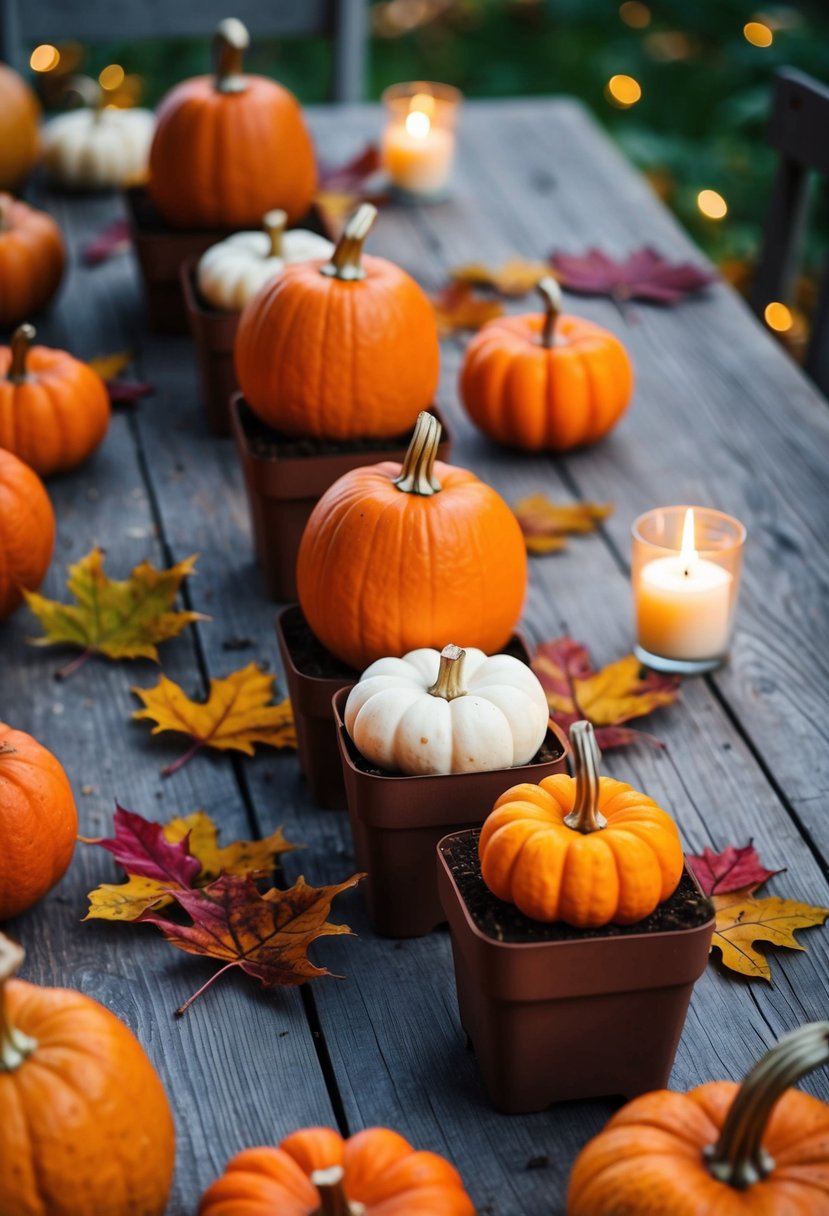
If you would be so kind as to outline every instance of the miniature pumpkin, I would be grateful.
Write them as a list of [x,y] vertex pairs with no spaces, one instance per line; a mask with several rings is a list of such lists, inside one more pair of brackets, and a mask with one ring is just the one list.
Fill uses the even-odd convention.
[[29,735],[0,722],[0,921],[16,916],[45,895],[63,876],[72,858],[78,824],[73,794],[64,770],[56,758]]
[[448,645],[441,652],[427,648],[416,649],[399,658],[385,657],[370,665],[350,692],[344,712],[345,727],[361,754],[374,765],[409,775],[479,772],[528,764],[546,737],[549,713],[546,695],[537,677],[527,665],[507,654],[488,657],[481,650]]
[[362,246],[378,211],[370,204],[362,204],[350,219],[330,261],[291,267],[264,287],[242,312],[234,352],[237,379],[249,405],[265,423],[288,435],[338,439],[397,436],[412,426],[419,412],[432,403],[439,375],[439,346],[433,310],[424,292],[408,274],[386,259],[362,256]]
[[116,1016],[93,999],[73,990],[42,987],[10,977],[24,959],[21,948],[0,934],[0,1154],[0,1212],[13,1216],[163,1216],[172,1179],[175,1136],[171,1111],[160,1080],[135,1036]]
[[36,473],[13,454],[0,448],[0,621],[9,616],[23,601],[23,589],[36,590],[42,582],[50,563],[55,541],[55,516],[48,494]]
[[83,461],[100,445],[108,429],[110,408],[107,390],[100,377],[92,368],[63,351],[30,345],[36,334],[33,326],[24,323],[15,331],[10,347],[0,347],[0,446],[10,450],[43,477],[74,468]]
[[316,233],[302,229],[286,230],[287,214],[283,209],[268,211],[263,220],[263,231],[239,232],[209,248],[199,260],[196,277],[199,289],[206,301],[215,308],[228,311],[239,311],[267,282],[281,274],[286,265],[317,259],[329,259],[334,249],[331,242]]
[[150,146],[155,128],[155,115],[149,110],[138,108],[119,108],[104,105],[104,92],[96,87],[93,104],[58,115],[46,122],[43,128],[44,167],[49,182],[66,189],[87,190],[114,188],[143,181],[147,175]]
[[56,292],[62,278],[65,262],[65,248],[59,228],[53,219],[44,212],[32,208],[6,194],[0,194],[0,328],[7,328],[18,324],[44,307]]
[[157,110],[157,125],[150,152],[149,194],[162,216],[172,226],[202,228],[242,228],[255,226],[268,209],[283,208],[293,224],[307,212],[316,190],[316,167],[313,146],[295,96],[274,81],[260,76],[243,74],[243,55],[249,44],[248,32],[240,21],[232,18],[220,22],[215,37],[215,74],[185,80],[168,93]]
[[598,774],[599,751],[591,723],[577,722],[570,730],[576,776],[556,775],[544,778],[539,785],[524,783],[512,787],[499,798],[483,826],[478,846],[483,880],[497,898],[512,903],[527,916],[544,922],[561,921],[578,928],[597,928],[609,923],[632,924],[644,918],[675,891],[683,870],[683,851],[674,821],[653,800],[624,783]]
[[15,190],[21,186],[36,163],[39,153],[39,124],[40,107],[34,92],[19,74],[0,62],[0,190]]
[[603,1131],[585,1146],[574,1163],[567,1198],[567,1216],[594,1216],[598,1213],[623,1213],[627,1216],[782,1216],[815,1216],[829,1211],[829,1104],[789,1087],[816,1068],[829,1062],[829,1022],[808,1024],[781,1039],[748,1074],[741,1085],[725,1081],[706,1083],[682,1094],[664,1090],[638,1096],[613,1116]]
[[416,1150],[397,1132],[381,1128],[368,1128],[345,1140],[335,1131],[325,1128],[308,1128],[291,1134],[277,1147],[261,1147],[243,1151],[230,1160],[223,1176],[208,1188],[199,1205],[198,1216],[306,1216],[420,1216],[474,1216],[474,1208],[453,1165],[434,1153]]
[[549,277],[538,284],[545,303],[545,313],[502,317],[488,323],[469,343],[460,376],[460,395],[471,420],[497,443],[529,450],[561,451],[597,441],[612,429],[627,408],[633,389],[633,369],[624,347],[614,335],[587,319],[561,314],[561,294],[557,282]]
[[323,644],[343,661],[360,670],[378,658],[405,653],[416,648],[441,646],[447,636],[463,637],[465,643],[490,654],[505,645],[520,615],[527,585],[527,561],[523,536],[514,514],[500,496],[471,472],[435,460],[441,428],[435,417],[423,412],[418,419],[404,463],[385,462],[351,471],[336,481],[316,503],[300,543],[297,564],[298,599],[309,626]]

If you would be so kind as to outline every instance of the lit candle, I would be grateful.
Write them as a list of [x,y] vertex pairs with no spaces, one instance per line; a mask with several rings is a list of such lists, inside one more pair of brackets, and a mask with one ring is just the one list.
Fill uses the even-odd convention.
[[[389,113],[389,120],[382,140],[382,163],[394,187],[406,194],[424,197],[440,195],[449,180],[454,156],[455,140],[453,125],[460,95],[449,86],[420,86],[419,90],[409,93],[409,89],[418,87],[402,85],[389,90],[384,96]],[[442,92],[426,92],[427,87]]]

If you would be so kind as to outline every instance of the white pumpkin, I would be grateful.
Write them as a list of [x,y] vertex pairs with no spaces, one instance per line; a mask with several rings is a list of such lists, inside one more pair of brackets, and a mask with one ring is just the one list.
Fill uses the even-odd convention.
[[155,127],[155,115],[148,110],[135,108],[126,109],[91,107],[71,111],[54,117],[44,124],[42,138],[46,175],[51,182],[65,188],[83,190],[119,187],[146,177],[150,145]]
[[239,311],[267,283],[282,273],[285,266],[291,263],[330,258],[334,250],[333,243],[316,233],[302,229],[285,230],[288,215],[280,209],[266,213],[263,222],[263,231],[238,232],[208,249],[200,259],[197,269],[197,283],[202,296],[215,308],[227,311]]
[[425,647],[411,651],[401,658],[381,658],[370,665],[350,692],[343,715],[346,729],[360,753],[374,766],[408,775],[477,772],[528,764],[541,745],[547,732],[549,709],[543,688],[531,669],[516,658],[502,654],[488,657],[480,650],[449,645],[440,652]]

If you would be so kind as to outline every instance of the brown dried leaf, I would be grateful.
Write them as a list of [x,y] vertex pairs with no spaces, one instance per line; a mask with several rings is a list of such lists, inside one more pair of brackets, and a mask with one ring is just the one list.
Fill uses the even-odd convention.
[[563,550],[567,547],[566,537],[571,534],[582,534],[595,531],[599,523],[613,513],[613,505],[584,502],[569,504],[554,504],[543,492],[524,497],[513,505],[513,509],[523,532],[528,552],[534,555],[542,555]]
[[550,266],[544,263],[530,261],[520,258],[513,258],[493,269],[479,263],[465,264],[454,268],[449,272],[453,283],[489,288],[507,297],[521,297],[532,291],[543,278],[550,277]]
[[750,887],[729,894],[712,896],[716,912],[716,922],[711,949],[719,949],[724,967],[750,978],[759,978],[771,983],[771,971],[768,959],[754,946],[757,941],[767,942],[775,946],[800,951],[806,950],[794,937],[795,931],[823,924],[829,914],[829,909],[796,901],[772,897],[757,900],[750,897],[757,887]]
[[452,283],[442,289],[431,297],[439,334],[444,337],[451,336],[459,331],[480,329],[486,323],[501,316],[504,310],[501,303],[491,297],[477,295],[469,284]]

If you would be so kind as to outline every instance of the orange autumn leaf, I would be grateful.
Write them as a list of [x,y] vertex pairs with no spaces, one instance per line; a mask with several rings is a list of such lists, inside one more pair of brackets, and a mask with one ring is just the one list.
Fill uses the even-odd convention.
[[451,269],[450,273],[453,283],[487,287],[507,297],[521,297],[532,291],[543,278],[550,276],[550,267],[546,263],[529,261],[521,258],[515,258],[506,261],[496,268],[491,268],[479,263],[464,264]]
[[116,379],[132,362],[135,356],[131,351],[125,351],[92,357],[87,364],[106,382]]
[[484,297],[476,294],[470,285],[452,283],[431,297],[439,334],[445,337],[464,330],[478,330],[489,321],[500,317],[504,310],[500,302],[490,297]]
[[535,555],[542,555],[563,550],[567,547],[566,537],[571,534],[582,534],[595,531],[599,523],[610,515],[614,509],[612,504],[597,504],[589,502],[581,502],[570,504],[555,504],[542,492],[523,498],[514,504],[513,509],[523,532],[528,553]]
[[185,764],[204,746],[220,750],[237,750],[249,755],[254,755],[254,744],[261,743],[280,748],[296,748],[296,737],[290,702],[286,699],[276,705],[272,704],[274,677],[264,672],[253,662],[226,677],[211,679],[206,702],[195,702],[174,682],[162,675],[154,688],[133,688],[133,692],[143,703],[144,708],[134,711],[133,718],[153,721],[153,735],[169,730],[190,736],[195,742],[181,758],[160,771],[168,777]]
[[756,942],[766,942],[774,946],[800,951],[806,950],[794,937],[795,931],[823,924],[829,915],[829,909],[800,902],[776,897],[753,899],[754,885],[728,894],[712,896],[717,918],[711,948],[720,952],[722,962],[725,967],[749,978],[758,978],[771,982],[771,970],[768,960],[756,946]]

